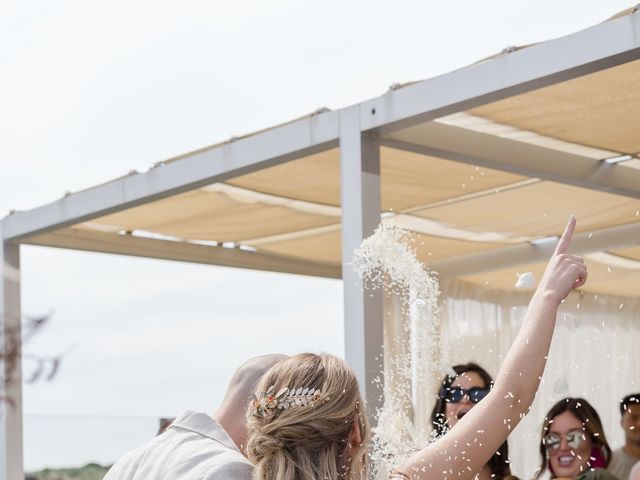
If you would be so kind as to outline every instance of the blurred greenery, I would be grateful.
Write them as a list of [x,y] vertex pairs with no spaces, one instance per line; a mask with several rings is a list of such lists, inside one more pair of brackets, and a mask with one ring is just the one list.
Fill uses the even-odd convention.
[[102,480],[107,471],[110,467],[91,463],[79,468],[48,469],[48,468],[35,472],[28,473],[26,476],[26,480]]

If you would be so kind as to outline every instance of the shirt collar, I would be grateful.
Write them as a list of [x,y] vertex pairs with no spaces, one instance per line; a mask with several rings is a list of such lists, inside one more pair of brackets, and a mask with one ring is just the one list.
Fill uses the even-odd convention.
[[176,427],[191,431],[212,439],[220,443],[226,447],[241,453],[235,443],[217,421],[207,414],[193,411],[187,410],[174,420],[170,428]]

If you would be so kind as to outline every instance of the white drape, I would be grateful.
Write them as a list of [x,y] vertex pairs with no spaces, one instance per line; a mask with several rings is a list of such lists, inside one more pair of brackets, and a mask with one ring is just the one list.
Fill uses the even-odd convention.
[[[566,396],[583,397],[593,405],[601,416],[609,443],[614,448],[623,442],[618,403],[625,394],[640,391],[640,300],[633,298],[619,298],[600,295],[572,293],[561,307],[546,370],[535,401],[529,414],[514,431],[509,440],[513,473],[523,479],[532,479],[539,464],[538,445],[541,425],[546,411],[558,400]],[[451,364],[477,362],[494,377],[523,320],[530,294],[522,292],[501,292],[459,282],[443,282],[442,288],[442,354]],[[411,344],[411,328],[403,328],[400,324],[412,325],[400,317],[391,300],[387,305],[385,325],[385,351],[389,353],[400,350]],[[434,403],[434,384],[439,378],[422,379],[422,395],[412,398],[413,422],[423,432],[429,431],[429,414]],[[385,378],[393,377],[388,374],[391,366],[385,361]]]

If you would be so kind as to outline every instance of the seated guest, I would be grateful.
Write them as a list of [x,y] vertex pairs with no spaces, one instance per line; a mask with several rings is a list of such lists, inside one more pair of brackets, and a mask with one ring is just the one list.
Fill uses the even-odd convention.
[[595,409],[585,400],[581,398],[565,398],[556,403],[547,414],[542,428],[540,446],[541,465],[537,476],[538,480],[548,470],[552,478],[582,479],[614,479],[617,478],[605,471],[611,459],[611,450],[606,438],[600,418]]
[[[493,379],[486,370],[474,363],[452,366],[456,376],[448,375],[442,380],[438,398],[431,414],[432,427],[436,437],[440,437],[456,425],[461,418],[487,395],[493,385]],[[512,476],[509,463],[508,444],[506,440],[479,473],[478,480],[501,480]]]
[[627,480],[632,469],[635,464],[640,461],[640,393],[636,393],[625,396],[620,403],[621,423],[625,436],[625,442],[624,446],[614,451],[608,469],[608,471],[622,480]]
[[281,355],[267,355],[250,359],[237,369],[231,380],[221,404],[212,416],[204,413],[186,411],[176,418],[165,431],[146,444],[132,451],[117,461],[107,473],[103,480],[250,480],[252,475],[252,465],[242,454],[247,439],[246,412],[258,381],[265,372],[279,361],[288,357]]

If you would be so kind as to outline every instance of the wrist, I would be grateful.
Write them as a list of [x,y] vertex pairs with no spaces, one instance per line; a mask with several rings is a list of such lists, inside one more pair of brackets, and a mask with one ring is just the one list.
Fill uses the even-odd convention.
[[555,306],[557,309],[564,299],[560,297],[556,291],[552,290],[542,289],[544,290],[537,290],[534,294],[532,298],[531,303],[538,302],[546,304]]

